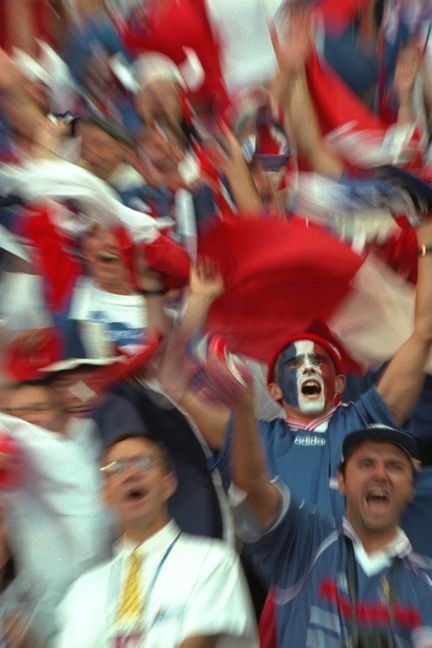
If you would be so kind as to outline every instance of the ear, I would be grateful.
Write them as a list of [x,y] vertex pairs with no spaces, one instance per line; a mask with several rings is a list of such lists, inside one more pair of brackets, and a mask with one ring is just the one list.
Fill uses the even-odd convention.
[[163,477],[164,483],[164,489],[165,501],[169,499],[173,495],[177,488],[178,483],[177,478],[175,472],[172,471],[168,473]]
[[282,391],[280,387],[277,383],[273,382],[272,382],[268,384],[268,389],[273,399],[278,402],[282,401],[283,397]]
[[341,470],[338,470],[338,488],[341,495],[345,497],[346,496],[345,479],[345,478]]
[[345,388],[346,380],[345,376],[342,374],[340,374],[336,376],[335,381],[335,394],[340,395],[342,394]]

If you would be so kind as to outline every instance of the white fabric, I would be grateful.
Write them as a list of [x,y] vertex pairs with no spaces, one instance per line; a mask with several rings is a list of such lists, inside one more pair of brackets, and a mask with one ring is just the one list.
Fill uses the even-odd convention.
[[[114,560],[87,573],[74,584],[60,607],[58,617],[61,632],[55,648],[113,648],[118,645],[126,645],[131,648],[176,648],[185,638],[196,635],[222,635],[216,644],[216,648],[258,648],[253,622],[254,617],[236,554],[220,541],[196,537],[181,533],[162,565],[161,560],[178,533],[178,528],[171,522],[140,546],[139,551],[143,555],[142,582],[145,602],[143,616],[144,636],[134,642],[116,643],[117,631],[113,623],[127,564],[127,558],[135,547],[127,542]],[[151,585],[157,572],[156,581]]]
[[[346,349],[356,360],[371,368],[377,368],[392,357],[414,332],[414,317],[415,289],[376,257],[369,255],[352,282],[351,293],[328,322],[329,327],[341,340]],[[425,358],[426,371],[432,374],[432,358],[429,354],[429,358]]]
[[0,426],[18,441],[23,451],[25,466],[25,481],[19,488],[7,495],[8,505],[8,524],[11,541],[22,579],[26,584],[30,604],[37,608],[34,624],[39,637],[44,640],[43,646],[48,646],[48,639],[54,632],[54,611],[69,585],[85,570],[110,556],[111,525],[110,518],[103,508],[100,497],[101,484],[97,457],[98,449],[94,436],[94,424],[91,420],[71,419],[67,436],[54,433],[16,418],[0,413]]
[[44,305],[43,286],[43,282],[40,276],[33,274],[18,272],[4,272],[1,274],[0,289],[0,314],[3,320],[8,333],[13,336],[18,332],[28,329],[44,328],[51,325],[51,319]]
[[297,213],[302,214],[304,218],[320,223],[335,233],[338,238],[352,243],[356,250],[362,251],[366,242],[373,241],[379,243],[385,242],[398,227],[392,214],[406,214],[414,224],[417,220],[417,215],[411,200],[408,195],[401,191],[395,192],[391,198],[384,198],[379,191],[369,188],[367,192],[359,186],[360,191],[352,197],[349,186],[316,173],[299,173],[298,178],[295,209]]
[[357,122],[352,121],[331,132],[325,138],[329,146],[351,163],[364,168],[372,168],[387,164],[394,164],[399,165],[409,162],[424,146],[426,142],[415,143],[412,139],[417,123],[394,124],[386,130],[356,130]]
[[165,223],[161,223],[143,212],[134,210],[125,206],[119,201],[115,192],[108,184],[85,169],[64,160],[37,160],[25,162],[22,166],[10,165],[2,165],[0,169],[0,181],[4,194],[16,194],[28,201],[35,203],[49,199],[60,200],[75,200],[87,217],[105,226],[111,226],[121,223],[127,228],[135,242],[153,242],[159,235],[159,229],[165,228]]
[[220,43],[222,72],[226,87],[231,94],[242,88],[268,81],[274,76],[276,69],[276,60],[269,32],[269,22],[281,4],[281,0],[237,0],[233,2],[229,0],[206,0],[208,18],[216,40]]
[[412,547],[405,533],[401,528],[397,528],[396,534],[394,538],[382,548],[372,553],[367,553],[359,537],[345,516],[343,522],[344,533],[351,538],[356,559],[357,562],[367,576],[373,576],[377,574],[385,568],[390,566],[396,557],[401,558],[412,551]]
[[19,241],[17,236],[16,236],[7,229],[0,225],[0,248],[12,254],[25,261],[30,261],[30,258],[25,248]]
[[97,288],[89,277],[83,277],[74,292],[70,312],[70,318],[82,322],[80,333],[87,356],[91,358],[105,358],[113,355],[113,345],[127,351],[131,347],[136,347],[143,343],[147,326],[146,304],[144,297],[138,294],[126,295],[120,295],[108,292]]

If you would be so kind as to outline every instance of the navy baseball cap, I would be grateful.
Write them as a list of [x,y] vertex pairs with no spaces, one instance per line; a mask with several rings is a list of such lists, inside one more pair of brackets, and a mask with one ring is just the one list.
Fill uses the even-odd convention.
[[397,446],[407,454],[412,461],[418,460],[419,456],[418,446],[414,437],[403,430],[395,428],[382,424],[372,424],[364,428],[351,433],[343,440],[341,463],[345,462],[355,449],[363,443],[367,441],[390,443]]

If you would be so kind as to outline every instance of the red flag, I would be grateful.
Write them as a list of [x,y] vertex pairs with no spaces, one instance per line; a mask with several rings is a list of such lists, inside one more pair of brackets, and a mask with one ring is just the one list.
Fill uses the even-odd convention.
[[200,254],[214,259],[221,269],[225,284],[225,293],[212,305],[207,322],[209,332],[223,335],[231,352],[244,354],[262,361],[268,361],[274,351],[289,334],[307,330],[315,320],[327,321],[350,292],[351,281],[365,260],[334,237],[317,228],[308,228],[303,222],[254,219],[233,219],[220,222],[204,236],[200,246]]
[[318,7],[322,14],[327,28],[334,33],[339,33],[351,23],[369,4],[370,0],[321,0]]
[[356,130],[382,130],[384,135],[387,126],[369,110],[339,78],[330,68],[321,62],[317,54],[313,52],[307,61],[306,70],[309,91],[312,99],[323,135],[351,121],[357,122]]

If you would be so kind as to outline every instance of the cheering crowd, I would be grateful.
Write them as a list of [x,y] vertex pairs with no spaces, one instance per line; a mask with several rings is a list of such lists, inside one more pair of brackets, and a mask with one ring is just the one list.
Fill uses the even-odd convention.
[[432,0],[4,0],[0,15],[0,646],[7,648],[247,648],[432,647],[432,74]]

